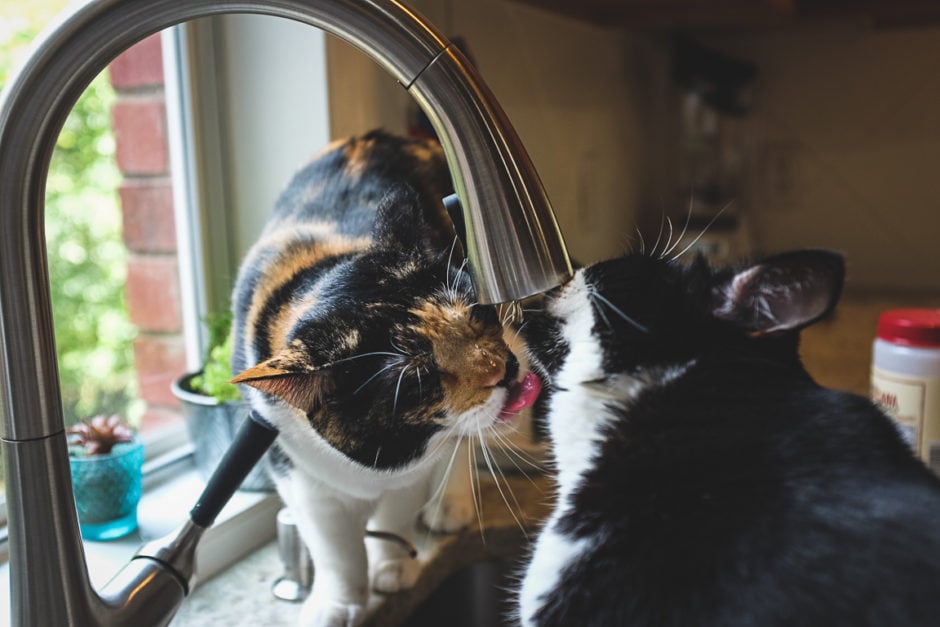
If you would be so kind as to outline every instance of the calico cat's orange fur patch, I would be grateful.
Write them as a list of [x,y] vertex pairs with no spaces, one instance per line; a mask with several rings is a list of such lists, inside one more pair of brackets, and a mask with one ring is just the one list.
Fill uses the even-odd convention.
[[372,139],[359,139],[347,144],[344,150],[344,154],[346,161],[345,174],[352,178],[357,178],[365,171],[374,143]]
[[[292,280],[300,272],[315,266],[317,262],[327,258],[363,249],[369,244],[369,238],[345,238],[338,236],[328,241],[312,241],[306,243],[294,233],[282,233],[262,240],[257,247],[258,252],[270,249],[281,251],[276,260],[271,261],[266,283],[257,289],[247,316],[246,335],[249,343],[254,341],[254,331],[257,321],[275,292]],[[277,312],[275,322],[271,325],[270,341],[271,351],[277,351],[285,346],[285,338],[291,327],[293,303],[288,303]],[[300,305],[305,307],[311,304],[307,302]]]
[[413,156],[418,160],[422,162],[429,162],[443,157],[443,152],[438,143],[435,143],[426,142],[422,144],[413,144],[408,147],[407,152]]
[[505,376],[508,351],[498,327],[488,327],[472,319],[470,315],[470,308],[464,305],[453,305],[441,306],[434,303],[425,303],[421,308],[410,310],[422,323],[413,329],[431,341],[436,362],[441,373],[446,395],[445,402],[454,413],[466,412],[486,401],[492,392],[492,387]]

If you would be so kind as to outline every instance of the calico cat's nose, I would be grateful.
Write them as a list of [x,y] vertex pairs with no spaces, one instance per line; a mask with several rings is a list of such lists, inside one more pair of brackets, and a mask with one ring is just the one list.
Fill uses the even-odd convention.
[[518,360],[513,353],[510,352],[505,362],[505,373],[503,377],[496,385],[501,386],[508,386],[513,382],[514,382],[518,374],[520,366]]
[[518,374],[520,366],[519,362],[515,355],[510,352],[506,364],[506,372],[505,379],[506,383],[514,381]]
[[488,366],[484,381],[483,380],[484,387],[489,388],[500,385],[505,378],[505,362],[497,359],[491,359]]
[[484,349],[479,349],[478,357],[481,359],[482,373],[483,378],[481,382],[483,386],[488,388],[505,385],[507,381],[512,381],[518,372],[519,365],[517,360],[511,352],[507,353],[506,358],[502,358]]

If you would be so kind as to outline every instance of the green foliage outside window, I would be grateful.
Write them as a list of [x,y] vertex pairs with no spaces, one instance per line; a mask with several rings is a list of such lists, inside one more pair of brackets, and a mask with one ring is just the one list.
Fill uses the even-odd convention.
[[[115,95],[104,73],[95,79],[78,101],[60,134],[50,168],[46,190],[46,236],[56,341],[63,405],[67,425],[94,414],[119,414],[135,419],[141,412],[134,373],[132,343],[136,331],[128,320],[124,289],[126,274],[126,252],[121,235],[121,219],[116,191],[121,178],[114,159],[114,140],[110,127],[110,107]],[[16,61],[40,28],[64,2],[57,0],[35,0],[30,3],[13,3],[0,9],[0,87],[5,84]]]

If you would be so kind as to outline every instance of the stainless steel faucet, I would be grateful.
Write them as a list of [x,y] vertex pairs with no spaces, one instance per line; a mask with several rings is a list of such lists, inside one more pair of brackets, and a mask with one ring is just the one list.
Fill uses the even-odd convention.
[[504,113],[467,59],[421,16],[395,0],[93,0],[62,15],[34,47],[28,60],[8,83],[0,100],[0,404],[9,525],[13,625],[19,626],[166,625],[188,593],[196,544],[214,516],[194,507],[191,521],[167,540],[145,548],[100,592],[90,585],[74,507],[57,372],[44,235],[44,200],[46,175],[58,133],[77,98],[94,77],[118,54],[148,35],[187,20],[225,13],[256,13],[288,18],[321,28],[354,44],[388,70],[414,97],[428,115],[440,137],[463,208],[470,267],[481,303],[515,300],[547,289],[570,277],[571,268],[562,237],[537,174]]

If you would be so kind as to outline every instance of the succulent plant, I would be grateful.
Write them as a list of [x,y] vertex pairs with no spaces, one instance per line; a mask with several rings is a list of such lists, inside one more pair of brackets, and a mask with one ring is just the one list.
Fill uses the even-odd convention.
[[134,438],[134,433],[131,427],[118,415],[99,415],[80,422],[68,428],[66,432],[70,448],[75,447],[83,450],[86,456],[105,455],[110,453],[115,444],[132,442]]

